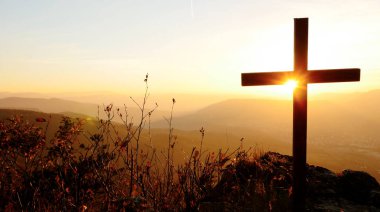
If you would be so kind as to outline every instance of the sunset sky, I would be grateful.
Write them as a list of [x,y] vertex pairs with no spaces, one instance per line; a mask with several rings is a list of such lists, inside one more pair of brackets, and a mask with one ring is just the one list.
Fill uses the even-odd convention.
[[0,0],[0,92],[36,92],[43,93],[66,92],[88,92],[107,91],[121,93],[131,93],[142,90],[145,74],[149,72],[151,89],[160,93],[199,93],[235,95],[259,95],[270,96],[282,94],[282,88],[243,88],[240,84],[240,73],[247,72],[293,70],[293,18],[302,17],[309,17],[309,69],[340,68],[361,68],[361,82],[323,85],[311,85],[310,92],[353,92],[366,91],[380,88],[380,0],[360,0],[314,1],[294,0],[290,1],[278,0],[259,1],[245,0],[156,0],[148,1],[114,0],[110,1],[90,0],[63,1],[43,0],[26,1],[14,0]]

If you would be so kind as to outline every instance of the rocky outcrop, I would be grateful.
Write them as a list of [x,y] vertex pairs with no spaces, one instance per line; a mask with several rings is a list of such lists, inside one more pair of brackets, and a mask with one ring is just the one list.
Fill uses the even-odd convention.
[[[268,152],[259,158],[250,160],[246,159],[240,160],[235,164],[229,165],[224,172],[221,180],[205,197],[200,205],[200,210],[205,211],[220,211],[221,208],[227,211],[233,210],[238,211],[291,211],[290,202],[292,190],[292,157],[272,152]],[[346,170],[341,173],[335,173],[325,168],[317,166],[307,165],[307,189],[306,206],[308,211],[380,211],[380,186],[376,179],[371,176],[367,173],[359,171]]]

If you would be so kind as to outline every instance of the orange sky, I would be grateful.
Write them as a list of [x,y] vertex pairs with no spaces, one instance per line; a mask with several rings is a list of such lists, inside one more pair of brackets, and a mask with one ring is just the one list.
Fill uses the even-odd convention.
[[293,17],[309,17],[309,68],[313,69],[358,67],[362,69],[361,83],[310,85],[310,93],[366,91],[379,88],[380,72],[380,62],[378,58],[380,46],[380,18],[379,14],[380,2],[375,0],[355,1],[290,1],[207,1],[203,0],[175,1],[42,1],[24,2],[16,1],[0,1],[0,23],[3,33],[0,34],[0,91],[52,93],[59,92],[86,92],[109,91],[121,94],[142,92],[144,75],[149,72],[151,89],[157,93],[187,93],[196,94],[203,93],[229,96],[244,95],[290,98],[289,92],[280,87],[244,88],[240,86],[240,73],[245,72],[291,70],[293,66]]

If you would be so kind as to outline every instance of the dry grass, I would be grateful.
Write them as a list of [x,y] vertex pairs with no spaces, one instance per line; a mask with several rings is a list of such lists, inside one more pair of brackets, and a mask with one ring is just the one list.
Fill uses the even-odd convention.
[[[158,105],[151,110],[146,109],[147,100],[149,96],[148,87],[148,75],[145,79],[146,88],[143,100],[141,104],[132,99],[140,109],[141,115],[136,121],[129,117],[127,107],[114,109],[112,105],[104,106],[103,111],[108,119],[98,121],[97,132],[87,135],[83,130],[84,121],[80,120],[74,120],[66,117],[62,119],[60,126],[51,139],[46,136],[49,127],[48,119],[44,129],[18,116],[0,122],[0,210],[10,211],[14,210],[35,211],[43,211],[47,210],[62,211],[70,210],[79,211],[89,210],[102,211],[113,210],[191,211],[198,210],[202,202],[206,201],[221,182],[231,175],[236,175],[234,170],[245,161],[254,161],[259,155],[250,150],[244,151],[241,147],[234,151],[205,152],[202,148],[204,140],[205,130],[201,128],[199,147],[194,147],[184,163],[175,166],[174,157],[176,138],[172,124],[172,115],[176,99],[172,100],[172,111],[168,120],[168,143],[165,151],[156,150],[152,145],[147,148],[141,148],[142,134],[143,130],[150,132],[150,117]],[[256,193],[264,208],[270,208],[273,194],[268,197],[264,182],[266,177],[261,175],[257,182],[248,182],[256,184],[254,191],[248,191],[249,186],[246,181],[241,187],[234,185],[231,192],[242,191]],[[114,117],[122,119],[126,133],[119,133],[113,122]],[[230,200],[222,200],[238,203],[244,201],[250,196],[239,195]],[[86,141],[79,139],[80,136],[88,137]],[[152,144],[152,137],[148,136],[148,143]],[[38,123],[46,121],[38,119]]]

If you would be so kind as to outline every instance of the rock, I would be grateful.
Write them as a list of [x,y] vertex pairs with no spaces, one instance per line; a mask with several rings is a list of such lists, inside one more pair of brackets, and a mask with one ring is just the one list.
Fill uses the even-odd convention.
[[[234,164],[228,166],[223,174],[220,182],[206,194],[204,199],[200,204],[202,211],[222,211],[227,208],[236,211],[290,211],[290,202],[292,179],[292,157],[273,152],[268,152],[261,157],[253,160],[241,160]],[[317,166],[307,165],[307,188],[306,207],[307,211],[380,211],[380,187],[376,179],[364,172],[347,170],[343,171],[341,174],[337,174],[325,168]]]
[[371,191],[370,198],[373,205],[379,208],[380,208],[380,191]]
[[333,198],[335,197],[337,192],[336,190],[336,186],[337,178],[336,174],[329,170],[325,168],[317,166],[308,166],[307,177],[308,190],[307,191],[308,196],[314,198]]
[[371,196],[371,192],[380,190],[379,184],[374,177],[365,172],[360,171],[344,170],[338,178],[337,185],[337,189],[340,195],[345,198],[360,204],[365,204],[370,203]]

